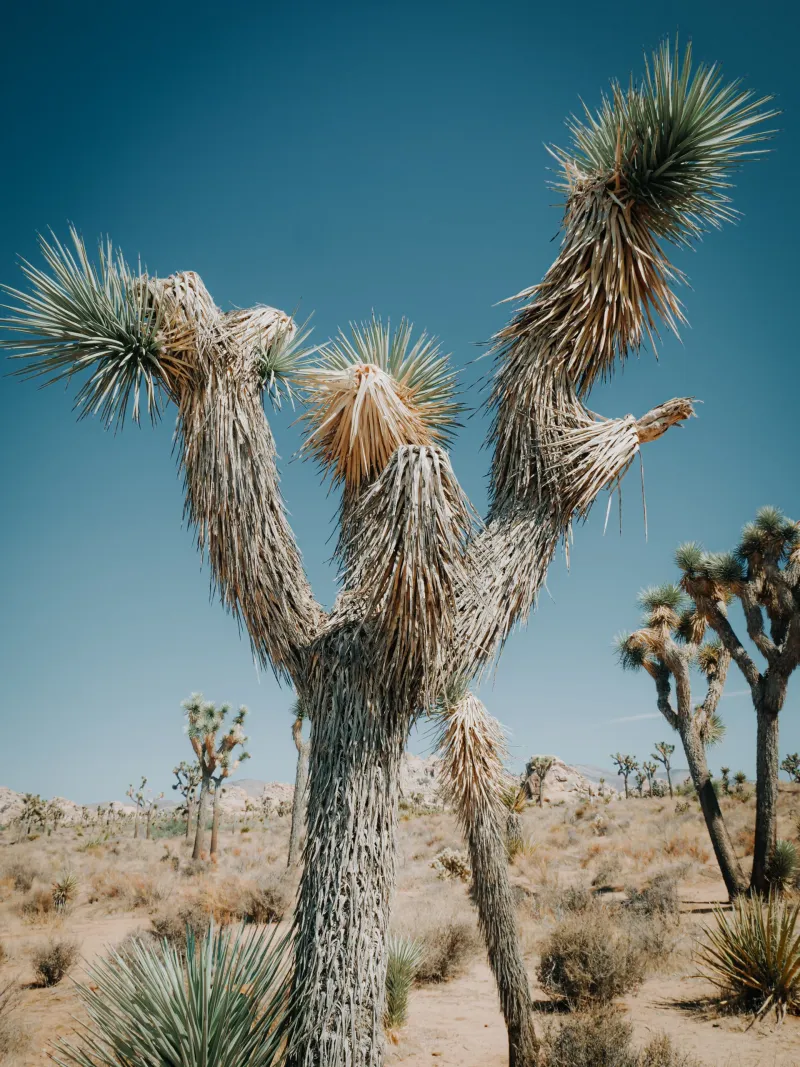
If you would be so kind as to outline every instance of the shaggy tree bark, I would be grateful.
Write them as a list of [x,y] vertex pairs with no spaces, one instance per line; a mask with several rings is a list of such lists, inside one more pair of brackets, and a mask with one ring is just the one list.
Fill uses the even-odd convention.
[[310,744],[302,739],[302,719],[296,719],[293,725],[293,737],[297,752],[296,775],[292,811],[289,850],[287,862],[287,867],[291,868],[301,860],[301,844],[306,818]]
[[218,849],[219,824],[220,816],[219,803],[221,787],[219,782],[215,782],[213,796],[212,823],[210,847],[210,855],[212,858],[216,857]]
[[331,673],[327,694],[315,703],[308,798],[308,834],[296,918],[295,989],[302,1007],[288,1062],[291,1067],[378,1067],[383,1061],[386,952],[391,899],[394,887],[400,763],[410,724],[410,716],[386,703],[356,655]]
[[768,706],[767,700],[762,699],[756,707],[757,725],[757,770],[756,793],[756,817],[751,884],[754,890],[764,894],[768,889],[768,869],[769,859],[777,842],[778,787],[779,773],[779,711]]

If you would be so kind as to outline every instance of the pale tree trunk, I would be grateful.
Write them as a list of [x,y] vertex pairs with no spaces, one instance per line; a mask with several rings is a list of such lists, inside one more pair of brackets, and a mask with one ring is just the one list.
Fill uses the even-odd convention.
[[212,858],[216,857],[218,849],[219,821],[220,817],[219,806],[220,788],[217,784],[214,789],[213,800],[213,808],[211,838],[210,849],[210,855]]
[[193,861],[199,859],[202,851],[205,826],[207,819],[207,812],[209,785],[208,781],[203,781],[200,790],[195,838],[192,856]]
[[139,811],[138,805],[135,812],[134,825],[134,839],[138,839],[139,823]]
[[152,813],[149,809],[146,818],[146,840],[151,840],[151,825]]
[[665,767],[668,784],[668,788],[670,799],[673,799],[673,788],[671,780],[671,769],[669,765]]
[[351,664],[339,663],[336,674],[319,685],[318,693],[327,692],[327,699],[319,699],[312,710],[313,735],[308,796],[308,838],[295,921],[295,987],[300,1003],[298,1032],[288,1059],[289,1067],[378,1067],[383,1062],[386,946],[395,876],[400,763],[410,724],[410,716],[378,700],[367,669],[353,654]]
[[746,891],[746,882],[727,829],[713,785],[706,758],[704,745],[696,730],[685,726],[679,730],[692,779],[696,790],[717,862],[730,898],[731,899]]
[[508,1033],[509,1067],[537,1067],[538,1043],[533,1025],[532,1002],[516,925],[514,903],[508,875],[508,862],[502,827],[496,814],[479,809],[466,822],[466,835],[472,870],[474,895],[479,917],[479,924],[486,944],[490,965],[496,981],[502,1010]]
[[751,886],[753,890],[762,894],[768,891],[767,869],[770,857],[777,841],[777,823],[779,756],[779,713],[770,709],[762,698],[756,708],[757,720],[757,764],[755,837]]
[[301,843],[305,822],[309,767],[309,754],[310,744],[299,739],[295,785],[292,810],[290,840],[287,867],[291,868],[301,861]]
[[540,776],[538,780],[538,807],[543,808],[544,777]]

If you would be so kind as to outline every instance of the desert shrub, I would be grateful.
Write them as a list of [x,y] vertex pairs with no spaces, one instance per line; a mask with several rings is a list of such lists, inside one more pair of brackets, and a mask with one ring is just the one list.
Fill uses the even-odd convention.
[[605,1004],[638,985],[643,976],[646,961],[640,943],[628,928],[616,923],[600,906],[568,916],[555,927],[543,945],[538,972],[540,983],[550,993],[564,998],[573,1007],[595,1003]]
[[594,898],[589,888],[581,885],[571,885],[555,895],[552,905],[553,911],[560,916],[567,914],[579,914],[595,906]]
[[449,848],[445,848],[438,853],[430,865],[437,873],[440,878],[456,878],[467,882],[471,877],[471,871],[466,853]]
[[384,1025],[387,1030],[397,1030],[406,1023],[409,996],[424,954],[423,946],[417,941],[408,938],[393,936],[389,940],[387,948],[386,999],[384,1018]]
[[175,1062],[177,1040],[180,1046],[180,1062],[190,1067],[211,1063],[216,1067],[272,1067],[280,1062],[286,1034],[288,988],[286,964],[288,939],[255,931],[210,930],[199,944],[190,936],[187,952],[142,941],[130,943],[124,956],[114,952],[88,969],[89,982],[77,990],[89,1019],[79,1048],[66,1041],[58,1042],[56,1060],[67,1067],[113,1067],[130,1062],[133,1048],[137,1067],[156,1067]]
[[603,1010],[570,1017],[560,1025],[553,1024],[544,1032],[543,1047],[545,1067],[702,1067],[699,1061],[678,1051],[666,1035],[657,1035],[637,1054],[631,1047],[632,1027],[618,1012]]
[[800,863],[795,845],[791,841],[778,839],[770,855],[766,872],[769,883],[776,891],[783,891],[796,879]]
[[41,876],[41,872],[38,867],[27,861],[15,861],[4,868],[4,876],[12,879],[14,888],[17,892],[28,893],[31,889],[35,880]]
[[766,904],[759,897],[738,897],[730,914],[715,911],[716,926],[704,928],[705,939],[699,947],[698,956],[705,975],[721,992],[724,1005],[736,1010],[752,1011],[757,1018],[772,1009],[779,1020],[789,1011],[796,1010],[800,1001],[800,934],[796,930],[800,906],[788,904],[771,895]]
[[423,953],[417,971],[417,982],[422,983],[439,983],[448,981],[462,973],[466,964],[477,951],[479,943],[474,927],[468,922],[460,920],[449,920],[439,923],[433,924],[421,933],[420,937]]
[[604,1011],[589,1013],[568,1018],[560,1026],[553,1024],[545,1032],[543,1042],[544,1058],[546,1067],[636,1067],[636,1062],[630,1048],[632,1028],[621,1015],[615,1012]]
[[52,892],[42,887],[38,887],[31,890],[29,894],[24,898],[20,907],[20,912],[24,920],[28,922],[42,922],[52,917],[55,911],[55,907]]
[[152,935],[182,950],[186,945],[188,935],[199,941],[205,937],[211,925],[212,918],[207,904],[194,896],[176,908],[159,913],[151,917]]
[[50,940],[46,945],[36,948],[32,955],[32,962],[37,982],[42,986],[49,987],[58,984],[74,965],[78,957],[78,946],[76,942],[66,939]]
[[246,923],[265,924],[281,922],[287,914],[291,912],[293,904],[293,899],[290,887],[286,884],[279,881],[273,882],[264,881],[248,890],[240,907],[239,918]]
[[20,989],[14,982],[9,982],[4,986],[0,986],[0,1062],[23,1051],[28,1043],[29,1039],[28,1033],[16,1015],[20,1000]]
[[598,889],[611,889],[616,888],[622,868],[620,858],[614,853],[604,853],[600,859],[594,876],[592,880],[592,886]]
[[628,889],[628,906],[633,913],[643,916],[677,920],[679,913],[679,899],[676,879],[670,873],[664,872],[654,876],[645,887],[640,890],[634,888]]
[[690,810],[690,805],[688,801],[677,801],[675,805],[675,814],[680,815],[688,813]]

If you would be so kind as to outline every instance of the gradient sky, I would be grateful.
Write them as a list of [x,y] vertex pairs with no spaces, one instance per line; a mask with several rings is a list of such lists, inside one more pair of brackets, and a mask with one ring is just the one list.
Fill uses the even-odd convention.
[[[619,747],[643,757],[670,732],[656,712],[651,680],[621,674],[611,652],[612,635],[637,623],[636,594],[642,586],[673,577],[673,547],[689,538],[727,549],[758,506],[769,502],[799,516],[795,421],[800,377],[796,355],[798,115],[796,4],[663,2],[612,9],[591,3],[243,3],[142,6],[30,1],[6,6],[0,52],[3,164],[0,170],[0,280],[18,285],[17,254],[36,260],[36,232],[73,221],[91,243],[103,232],[157,273],[196,269],[222,308],[261,302],[314,314],[315,341],[372,312],[411,320],[439,336],[463,373],[466,403],[479,406],[478,379],[489,365],[471,363],[510,311],[496,302],[539,280],[555,255],[560,213],[548,181],[547,143],[566,141],[563,120],[583,99],[593,105],[612,76],[625,78],[665,33],[693,39],[697,59],[714,60],[760,93],[774,93],[783,112],[771,153],[736,176],[735,200],[744,218],[676,259],[692,281],[682,294],[691,325],[681,341],[666,337],[657,359],[647,350],[590,401],[603,414],[641,413],[673,395],[701,397],[700,418],[644,450],[649,539],[644,538],[638,468],[625,481],[623,536],[614,518],[603,536],[604,500],[576,535],[570,570],[557,558],[537,615],[509,643],[484,700],[508,728],[514,765],[536,751],[604,766]],[[131,779],[145,773],[156,788],[168,788],[172,764],[189,755],[179,702],[193,690],[251,708],[249,776],[290,781],[294,756],[287,711],[292,694],[257,672],[233,621],[209,597],[209,581],[182,521],[182,494],[171,449],[174,411],[158,427],[107,434],[97,421],[74,422],[71,393],[0,378],[3,517],[0,527],[0,596],[4,605],[0,674],[4,785],[87,802],[122,795]],[[300,441],[289,410],[270,417],[281,453],[285,496],[314,587],[327,604],[334,592],[330,537],[335,506],[311,464],[292,459]],[[755,718],[742,680],[733,666],[723,705],[729,733],[711,762],[754,772]],[[478,413],[466,422],[452,454],[456,472],[478,508],[485,507],[485,419]],[[782,716],[782,751],[800,749],[798,677]]]

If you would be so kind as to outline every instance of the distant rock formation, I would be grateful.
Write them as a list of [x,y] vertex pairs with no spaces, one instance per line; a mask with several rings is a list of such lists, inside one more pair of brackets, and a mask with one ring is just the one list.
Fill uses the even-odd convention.
[[[617,781],[616,772],[610,772],[604,784],[600,786],[599,781],[592,780],[577,767],[566,764],[562,759],[555,757],[553,764],[546,776],[543,793],[545,802],[550,802],[568,799],[590,798],[602,795],[617,796],[619,790],[609,783]],[[527,781],[529,792],[533,798],[538,797],[538,783],[533,775]]]

